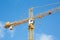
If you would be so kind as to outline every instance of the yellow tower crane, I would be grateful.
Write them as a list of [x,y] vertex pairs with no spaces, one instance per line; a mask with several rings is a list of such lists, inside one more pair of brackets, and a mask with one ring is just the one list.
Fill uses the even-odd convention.
[[41,18],[48,15],[53,14],[53,12],[59,11],[60,10],[60,6],[55,8],[42,13],[43,14],[36,15],[38,16],[33,16],[33,10],[34,8],[33,7],[29,9],[29,18],[28,18],[24,20],[19,21],[10,23],[11,22],[6,22],[5,27],[6,28],[11,29],[9,30],[13,30],[13,27],[17,25],[22,24],[28,22],[29,22],[28,31],[29,31],[28,40],[34,40],[34,36],[33,38],[34,34],[33,35],[34,27],[34,20],[38,18]]

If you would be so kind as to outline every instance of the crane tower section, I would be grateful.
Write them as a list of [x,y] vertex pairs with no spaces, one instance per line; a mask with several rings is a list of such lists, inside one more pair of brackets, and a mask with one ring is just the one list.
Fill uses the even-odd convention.
[[34,25],[33,27],[34,24],[34,22],[33,11],[32,13],[33,9],[34,8],[30,8],[29,11],[29,29],[34,29]]
[[33,8],[30,8],[29,11],[29,26],[28,27],[29,31],[28,36],[29,34],[28,39],[29,40],[34,40],[33,34],[34,32],[33,33],[34,25],[33,13],[32,10],[33,12]]

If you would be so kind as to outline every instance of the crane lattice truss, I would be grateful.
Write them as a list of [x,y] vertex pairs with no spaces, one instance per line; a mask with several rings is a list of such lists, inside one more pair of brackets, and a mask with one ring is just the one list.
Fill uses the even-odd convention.
[[34,40],[33,34],[34,26],[34,20],[38,18],[42,18],[43,17],[54,13],[55,12],[60,11],[60,6],[58,7],[57,7],[53,9],[47,11],[37,15],[38,16],[33,16],[33,7],[29,9],[29,18],[19,21],[10,23],[11,22],[7,22],[5,25],[5,28],[10,28],[8,29],[12,30],[14,26],[26,23],[27,22],[29,22],[28,31],[29,29],[29,35],[28,40]]

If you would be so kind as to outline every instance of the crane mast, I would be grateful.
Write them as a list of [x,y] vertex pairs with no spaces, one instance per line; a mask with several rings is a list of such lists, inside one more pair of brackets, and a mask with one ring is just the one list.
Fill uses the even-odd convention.
[[33,40],[34,39],[33,34],[34,28],[34,24],[33,13],[33,8],[30,8],[29,11],[29,22],[28,26],[29,24],[28,29],[28,34],[29,36],[28,35],[28,40]]

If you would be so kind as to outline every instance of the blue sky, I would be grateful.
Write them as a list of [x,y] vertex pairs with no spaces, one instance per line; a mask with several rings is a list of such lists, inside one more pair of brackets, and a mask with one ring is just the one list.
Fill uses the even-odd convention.
[[[29,8],[34,7],[43,6],[48,4],[57,3],[55,2],[60,2],[60,0],[0,0],[0,40],[28,40],[28,23],[22,24],[14,27],[14,30],[11,31],[4,28],[4,24],[9,21],[10,22],[12,22],[22,20],[28,18],[29,14]],[[35,24],[34,27],[35,25],[34,34],[34,40],[60,40],[60,12],[58,11],[59,12],[54,12],[56,13],[51,15],[41,18],[43,19],[37,19],[35,20]],[[56,7],[60,6],[60,4],[54,4],[54,5],[43,7],[38,8],[34,8],[33,12],[34,16],[38,15],[38,14],[51,9]]]

